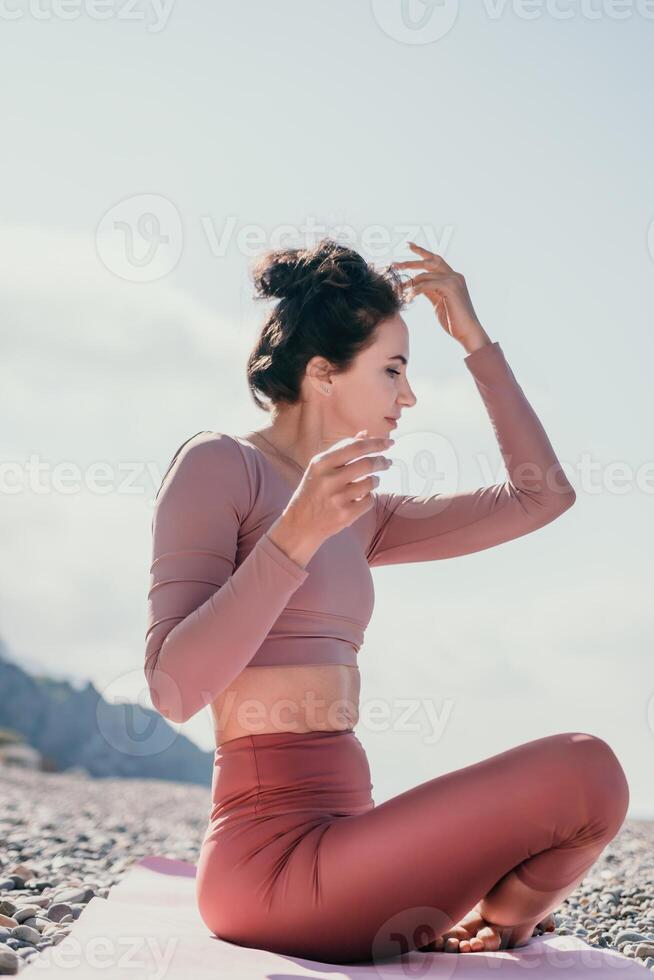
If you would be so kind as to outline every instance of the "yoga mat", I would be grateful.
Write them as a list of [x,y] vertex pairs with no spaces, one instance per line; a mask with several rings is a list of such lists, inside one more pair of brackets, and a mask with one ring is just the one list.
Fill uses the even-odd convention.
[[195,864],[152,854],[134,863],[105,899],[94,897],[59,946],[47,948],[20,971],[20,976],[36,977],[39,970],[49,980],[97,977],[106,980],[129,977],[133,980],[174,980],[191,977],[233,980],[284,980],[295,977],[378,980],[397,978],[413,980],[429,977],[465,980],[486,976],[503,980],[527,976],[536,980],[562,980],[570,977],[603,980],[616,977],[644,978],[643,966],[615,951],[595,949],[576,936],[534,936],[527,946],[512,950],[483,953],[410,953],[368,964],[332,964],[235,945],[211,935],[195,906]]

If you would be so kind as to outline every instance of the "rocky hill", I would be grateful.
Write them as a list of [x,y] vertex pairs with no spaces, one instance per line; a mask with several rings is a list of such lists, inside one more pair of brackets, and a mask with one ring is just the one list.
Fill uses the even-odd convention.
[[211,786],[214,753],[201,749],[154,711],[135,704],[111,704],[104,700],[91,682],[80,691],[66,681],[29,673],[8,657],[6,645],[0,641],[0,727],[18,732],[29,745],[40,752],[48,769],[58,771],[78,769],[93,777],[154,778]]

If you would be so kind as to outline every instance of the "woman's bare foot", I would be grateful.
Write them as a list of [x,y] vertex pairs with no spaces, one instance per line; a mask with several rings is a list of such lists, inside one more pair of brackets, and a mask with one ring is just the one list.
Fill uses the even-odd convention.
[[462,918],[458,923],[427,946],[419,947],[419,951],[470,952],[495,951],[525,945],[532,936],[554,931],[557,925],[552,914],[547,915],[536,923],[524,923],[512,926],[502,926],[491,923],[480,915],[478,904]]
[[[532,937],[547,932],[553,932],[556,927],[553,917],[549,914],[535,924],[533,920],[513,925],[500,925],[486,921],[487,925],[480,932],[482,939],[487,930],[494,936],[499,935],[499,949],[509,949],[526,945]],[[460,951],[466,952],[465,943]]]

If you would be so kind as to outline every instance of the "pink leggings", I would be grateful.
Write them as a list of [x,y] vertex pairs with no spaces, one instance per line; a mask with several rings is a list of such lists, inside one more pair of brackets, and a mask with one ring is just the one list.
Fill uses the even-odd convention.
[[605,741],[592,735],[566,732],[535,739],[476,763],[429,780],[375,806],[367,756],[354,731],[250,734],[224,743],[216,749],[210,822],[201,847],[196,880],[197,907],[208,929],[226,942],[332,963],[371,962],[426,945],[462,918],[511,869],[528,886],[545,891],[576,885],[624,822],[629,800],[628,782],[615,753]]

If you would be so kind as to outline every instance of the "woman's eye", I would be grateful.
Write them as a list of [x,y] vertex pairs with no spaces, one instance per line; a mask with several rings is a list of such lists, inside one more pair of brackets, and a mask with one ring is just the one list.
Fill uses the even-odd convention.
[[400,372],[391,368],[387,369],[388,372],[394,375],[399,375],[400,373]]

